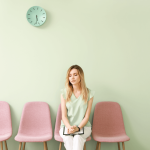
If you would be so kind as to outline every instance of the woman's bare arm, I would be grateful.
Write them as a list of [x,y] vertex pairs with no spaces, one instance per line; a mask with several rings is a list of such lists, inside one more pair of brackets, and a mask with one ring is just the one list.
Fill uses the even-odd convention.
[[61,104],[62,116],[62,120],[65,126],[69,129],[71,127],[68,119],[67,114],[66,102],[61,93]]
[[88,102],[88,104],[86,112],[84,118],[81,122],[79,126],[81,128],[83,128],[87,123],[89,119],[91,111],[93,100],[93,96]]

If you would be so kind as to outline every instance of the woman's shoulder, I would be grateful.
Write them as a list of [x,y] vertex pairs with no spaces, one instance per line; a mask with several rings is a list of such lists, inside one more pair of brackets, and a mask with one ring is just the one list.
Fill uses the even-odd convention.
[[66,92],[66,88],[63,88],[59,91],[63,92]]
[[66,98],[66,88],[63,88],[60,90],[62,95],[65,100]]
[[89,95],[91,93],[95,93],[95,91],[89,88],[87,88]]
[[95,91],[88,88],[87,87],[88,91],[88,102],[93,96],[94,98],[95,92]]

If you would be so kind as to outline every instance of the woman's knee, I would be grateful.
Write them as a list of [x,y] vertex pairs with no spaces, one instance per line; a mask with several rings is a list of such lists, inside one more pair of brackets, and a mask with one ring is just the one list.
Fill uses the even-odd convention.
[[73,141],[73,137],[71,136],[64,136],[63,139],[64,142],[72,142]]
[[81,141],[85,142],[86,140],[80,135],[75,135],[74,138],[75,141]]

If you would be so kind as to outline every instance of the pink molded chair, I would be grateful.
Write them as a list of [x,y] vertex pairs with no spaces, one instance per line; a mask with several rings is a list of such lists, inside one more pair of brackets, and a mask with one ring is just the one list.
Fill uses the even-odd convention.
[[43,142],[44,144],[44,150],[48,150],[47,147],[47,141],[51,140],[52,138],[52,128],[50,112],[49,105],[45,102],[27,102],[24,107],[23,109],[23,113],[22,114],[19,128],[18,133],[15,138],[16,141],[20,142],[19,146],[19,150],[21,150],[22,142],[24,142],[23,149],[24,150],[26,142]]
[[7,150],[7,145],[6,140],[8,140],[12,135],[12,130],[11,115],[10,108],[8,103],[3,101],[0,101],[0,138],[1,146],[1,150],[3,150],[3,142],[4,140],[6,150]]
[[98,142],[97,143],[96,150],[97,150],[99,146],[99,150],[100,150],[101,142],[117,142],[118,144],[118,149],[120,150],[120,146],[119,142],[123,142],[122,143],[123,150],[125,150],[125,146],[124,143],[125,141],[129,141],[130,139],[126,134],[124,124],[121,110],[120,105],[116,102],[100,102],[96,104],[94,112],[93,124],[92,131],[92,135],[94,140]]
[[[60,127],[61,123],[62,115],[61,108],[61,104],[60,104],[58,109],[56,121],[55,125],[54,138],[55,140],[60,142],[59,149],[60,150],[61,150],[63,140],[59,134]],[[89,137],[85,140],[88,141],[92,140],[91,139],[91,137]],[[86,143],[84,146],[84,150],[86,150]]]

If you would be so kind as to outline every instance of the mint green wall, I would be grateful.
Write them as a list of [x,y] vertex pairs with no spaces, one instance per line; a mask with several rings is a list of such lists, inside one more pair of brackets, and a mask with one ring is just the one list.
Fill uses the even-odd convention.
[[[10,105],[12,116],[13,135],[8,141],[8,145],[9,149],[14,150],[18,149],[19,143],[13,140],[18,130],[22,110],[25,103],[31,101],[43,101],[49,103],[51,113],[53,129],[54,129],[56,115],[58,107],[60,103],[60,89],[64,87],[66,72],[69,67],[74,64],[80,65],[84,69],[86,83],[89,88],[96,91],[95,97],[90,118],[91,122],[96,103],[102,101],[115,101],[119,103],[122,109],[125,127],[127,134],[131,139],[129,142],[125,142],[126,150],[149,150],[149,146],[150,108],[150,97],[149,93],[150,87],[150,46],[149,42],[150,38],[150,1],[146,0],[139,1],[131,0],[124,1],[116,0],[99,1],[97,0],[55,0],[51,1],[43,0],[27,0],[23,1],[19,0],[0,0],[0,65],[0,100],[8,102]],[[35,5],[43,7],[47,13],[47,21],[42,27],[34,27],[30,25],[26,19],[26,13],[28,9]],[[27,143],[26,150],[39,150],[43,149],[43,143]],[[102,150],[117,150],[117,144],[115,143],[102,143]],[[53,139],[47,143],[50,150],[58,150],[58,143]],[[87,150],[94,150],[97,143],[93,140],[87,143]]]

